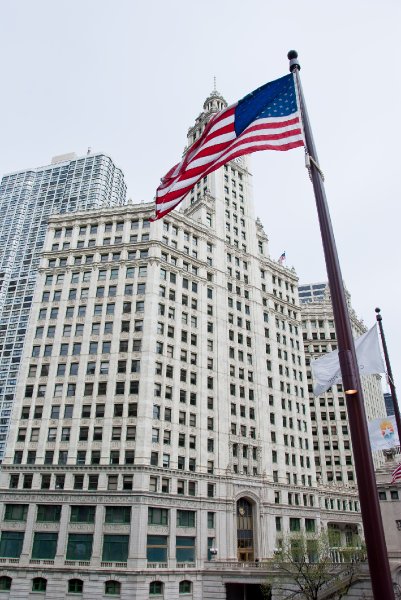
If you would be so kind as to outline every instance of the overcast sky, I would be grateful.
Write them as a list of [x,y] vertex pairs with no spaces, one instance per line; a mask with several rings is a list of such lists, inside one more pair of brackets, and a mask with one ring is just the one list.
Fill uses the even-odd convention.
[[[179,0],[56,0],[3,0],[0,7],[1,105],[0,174],[50,163],[51,156],[73,151],[84,155],[88,147],[109,154],[126,175],[129,196],[135,202],[152,200],[160,177],[180,158],[188,130],[213,87],[213,76],[217,77],[217,88],[230,104],[257,87],[288,72],[287,50],[294,48],[299,52],[302,82],[321,165],[326,177],[326,188],[343,274],[356,311],[369,327],[374,323],[374,308],[380,305],[396,382],[401,396],[401,384],[400,171],[400,39],[401,3],[397,0],[339,0],[330,3],[314,0],[275,2],[268,0]],[[294,266],[302,283],[326,280],[326,274],[312,189],[304,165],[302,148],[286,153],[262,152],[252,157],[256,214],[260,217],[270,240],[270,255],[276,259],[286,250],[287,266]]]

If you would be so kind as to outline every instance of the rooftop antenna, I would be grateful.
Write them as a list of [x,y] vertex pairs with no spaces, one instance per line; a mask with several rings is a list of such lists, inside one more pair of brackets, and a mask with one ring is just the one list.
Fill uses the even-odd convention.
[[217,92],[216,85],[216,76],[213,77],[214,83],[214,87],[213,92]]
[[87,155],[90,155],[91,151],[91,147],[89,146],[87,150]]

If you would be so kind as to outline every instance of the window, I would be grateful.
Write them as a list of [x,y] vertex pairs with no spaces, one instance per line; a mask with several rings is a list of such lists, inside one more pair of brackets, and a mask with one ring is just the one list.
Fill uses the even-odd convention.
[[79,505],[77,506],[71,506],[70,522],[75,523],[95,523],[95,517],[96,507],[89,505]]
[[63,490],[64,488],[65,479],[65,475],[56,475],[56,481],[54,486],[56,490]]
[[120,582],[114,580],[110,580],[105,582],[105,595],[120,595],[121,590],[121,586]]
[[164,584],[160,581],[154,581],[150,583],[149,588],[149,595],[158,595],[162,596],[163,594]]
[[131,519],[131,507],[127,506],[106,506],[105,523],[115,523],[119,524],[130,523]]
[[291,518],[290,516],[290,531],[293,532],[299,532],[300,530],[300,519],[298,518]]
[[27,517],[28,505],[26,504],[6,504],[5,509],[4,521],[26,521]]
[[308,532],[314,533],[316,530],[316,523],[314,519],[310,519],[306,518],[305,521],[305,531]]
[[184,580],[179,583],[179,594],[184,594],[191,593],[192,591],[192,582],[187,580]]
[[79,579],[72,579],[68,581],[68,592],[70,593],[74,593],[81,594],[83,591],[83,581]]
[[73,489],[80,490],[84,489],[83,488],[84,480],[84,475],[74,475],[74,478]]
[[37,506],[37,522],[59,522],[61,514],[61,505],[49,505],[41,504]]
[[118,488],[118,475],[108,475],[108,490],[117,490]]
[[148,507],[148,524],[153,525],[168,525],[168,509],[159,508],[153,507]]
[[58,533],[42,532],[35,532],[32,550],[32,559],[54,559],[56,553],[57,545]]
[[90,560],[92,552],[93,534],[74,534],[70,533],[68,537],[67,552],[66,556],[67,560],[75,560],[86,561]]
[[23,539],[24,537],[24,532],[10,531],[2,531],[1,535],[0,546],[0,556],[3,557],[15,558],[19,558],[22,550]]
[[176,558],[177,562],[195,562],[195,537],[181,536],[176,536]]
[[129,535],[119,535],[105,534],[103,538],[103,544],[102,561],[127,562],[128,554]]
[[11,588],[12,580],[13,579],[7,576],[1,576],[0,579],[0,591],[4,591],[12,589]]
[[32,591],[35,592],[42,592],[46,591],[47,585],[47,581],[46,579],[41,577],[37,577],[32,580]]
[[195,511],[187,510],[177,510],[177,526],[180,527],[195,527],[195,515],[196,515]]
[[[147,535],[147,560],[150,562],[163,562],[167,562],[167,536],[161,535]],[[157,583],[156,581],[151,583]],[[154,594],[155,592],[149,592]]]

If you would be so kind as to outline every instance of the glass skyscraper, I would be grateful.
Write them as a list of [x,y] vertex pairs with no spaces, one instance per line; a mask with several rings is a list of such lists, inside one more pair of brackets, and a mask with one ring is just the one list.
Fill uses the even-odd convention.
[[[3,177],[0,186],[0,459],[4,452],[18,374],[39,262],[49,216],[55,213],[65,213],[80,210],[121,205],[125,203],[126,187],[123,174],[107,155],[95,153],[81,157],[71,154],[55,157],[50,165],[8,174]],[[59,250],[69,247],[67,240]]]

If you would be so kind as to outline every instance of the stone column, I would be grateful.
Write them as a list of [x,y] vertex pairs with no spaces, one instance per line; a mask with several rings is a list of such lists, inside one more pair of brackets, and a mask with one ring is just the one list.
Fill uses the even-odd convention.
[[63,565],[66,556],[67,546],[67,536],[68,522],[69,510],[70,508],[68,504],[63,504],[61,511],[60,525],[58,539],[57,548],[55,558],[55,565],[59,566]]
[[148,507],[147,505],[135,504],[132,507],[130,537],[128,559],[128,569],[146,569],[147,565],[146,551],[147,535]]
[[20,564],[28,566],[29,562],[32,545],[33,535],[33,531],[36,513],[36,504],[28,504],[28,510],[26,524],[25,533],[23,542],[22,551],[20,557]]
[[105,506],[101,505],[97,505],[96,511],[95,522],[95,527],[93,541],[92,553],[92,557],[91,561],[93,566],[98,566],[99,568],[102,558],[101,559],[102,550],[102,539],[103,525],[105,518]]
[[176,535],[177,531],[176,520],[176,510],[170,510],[169,515],[170,519],[169,528],[170,534],[168,538],[168,557],[169,569],[173,569],[176,568]]

